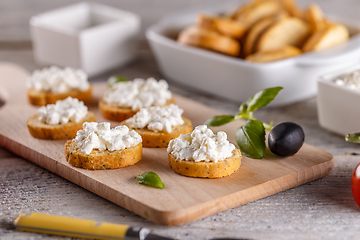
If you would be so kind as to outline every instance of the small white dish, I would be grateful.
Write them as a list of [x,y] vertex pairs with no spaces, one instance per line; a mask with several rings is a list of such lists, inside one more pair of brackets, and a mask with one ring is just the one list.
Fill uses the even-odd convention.
[[55,65],[63,67],[70,67],[83,69],[90,76],[96,75],[108,70],[125,64],[135,57],[137,36],[140,30],[140,18],[133,13],[103,5],[94,3],[83,2],[58,9],[34,16],[30,20],[30,26],[34,50],[35,59],[42,65]]
[[254,63],[202,49],[179,44],[176,40],[177,34],[187,26],[193,25],[198,13],[218,14],[228,12],[238,6],[239,2],[227,4],[222,2],[215,5],[200,7],[179,12],[166,17],[156,24],[147,29],[146,35],[161,71],[167,80],[179,82],[190,87],[235,101],[243,102],[260,90],[267,88],[279,86],[285,87],[268,106],[276,106],[289,104],[315,96],[317,92],[317,80],[320,75],[358,63],[360,55],[360,27],[356,24],[348,24],[343,21],[337,21],[344,23],[349,29],[352,36],[348,42],[327,50],[303,54],[299,56],[269,63]]
[[360,65],[358,64],[353,66],[334,72],[320,76],[318,80],[318,92],[317,101],[318,119],[320,126],[330,131],[344,136],[349,133],[360,132],[360,90],[352,89],[346,86],[336,85],[335,80],[340,78],[353,71],[360,69]]

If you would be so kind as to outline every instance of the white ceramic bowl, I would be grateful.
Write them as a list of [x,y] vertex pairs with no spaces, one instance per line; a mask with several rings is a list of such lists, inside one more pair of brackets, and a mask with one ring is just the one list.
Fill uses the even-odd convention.
[[353,66],[334,72],[323,75],[318,79],[318,93],[317,100],[318,118],[320,126],[330,131],[341,135],[345,135],[349,133],[360,132],[360,91],[355,89],[350,89],[349,87],[337,85],[334,81],[355,70],[360,70],[360,64],[358,64]]
[[136,43],[136,39],[140,29],[140,18],[136,15],[132,13],[118,9],[94,3],[83,2],[51,11],[32,17],[30,21],[30,26],[33,43],[35,59],[38,63],[47,65],[51,64],[64,67],[82,68],[89,76],[93,76],[126,63],[135,57]]
[[197,14],[201,12],[213,14],[228,12],[236,7],[239,3],[221,4],[201,7],[183,11],[166,17],[156,24],[147,29],[146,36],[154,53],[159,67],[166,79],[182,83],[188,86],[233,100],[243,102],[255,93],[265,88],[280,86],[285,87],[270,105],[273,106],[289,104],[314,96],[317,92],[317,79],[320,75],[333,70],[341,69],[359,62],[360,56],[360,28],[346,24],[352,35],[351,40],[346,43],[328,50],[314,53],[309,53],[287,59],[269,63],[254,63],[202,49],[178,44],[175,39],[179,31],[188,26],[193,25]]

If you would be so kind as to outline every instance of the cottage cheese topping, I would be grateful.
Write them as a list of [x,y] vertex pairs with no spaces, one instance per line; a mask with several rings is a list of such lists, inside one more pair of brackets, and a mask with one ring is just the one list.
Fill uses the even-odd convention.
[[68,97],[67,99],[57,101],[56,104],[49,104],[45,106],[40,107],[37,112],[38,119],[42,122],[50,125],[65,124],[69,122],[79,122],[86,116],[88,112],[88,108],[83,104],[85,103],[75,98]]
[[27,87],[34,90],[41,91],[57,93],[61,93],[68,92],[74,90],[86,91],[90,85],[88,81],[87,74],[82,70],[78,69],[78,70],[70,68],[61,69],[53,65],[52,67],[34,71],[32,75],[28,78]]
[[172,104],[162,107],[156,106],[147,108],[143,108],[132,117],[126,120],[126,125],[132,128],[146,128],[152,131],[157,132],[163,131],[168,133],[172,133],[172,127],[177,126],[184,124],[182,117],[183,110],[176,105]]
[[351,89],[358,90],[360,90],[360,70],[358,70],[350,73],[341,79],[341,78],[335,80],[335,83],[340,86],[345,86]]
[[131,81],[114,83],[111,88],[106,91],[103,99],[107,103],[115,106],[122,107],[131,107],[133,111],[144,107],[157,106],[165,105],[167,101],[171,99],[172,95],[168,89],[168,85],[165,80],[161,80],[157,81],[153,78],[149,78],[146,80],[138,78]]
[[206,125],[200,125],[195,128],[193,132],[183,135],[181,135],[177,138],[170,141],[167,151],[178,159],[198,162],[202,161],[209,162],[216,162],[221,161],[227,158],[232,156],[232,152],[235,148],[235,146],[227,140],[227,135],[224,131],[220,131],[215,135]]
[[94,149],[97,149],[101,151],[105,150],[114,151],[132,147],[140,143],[142,140],[141,136],[133,130],[129,131],[128,127],[124,125],[120,126],[110,129],[110,123],[106,122],[101,123],[93,122],[85,122],[83,125],[83,129],[78,131],[76,136],[74,140],[75,144],[80,148],[83,153],[88,154]]

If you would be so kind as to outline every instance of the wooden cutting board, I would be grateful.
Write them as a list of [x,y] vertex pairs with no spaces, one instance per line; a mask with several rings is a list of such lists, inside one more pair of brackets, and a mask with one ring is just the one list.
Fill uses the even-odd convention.
[[[49,170],[90,191],[156,223],[167,225],[179,225],[221,212],[228,209],[286,190],[328,175],[334,167],[334,161],[331,154],[306,144],[301,149],[296,155],[286,158],[279,158],[267,151],[265,159],[257,160],[243,157],[240,169],[230,176],[219,179],[205,179],[185,177],[177,174],[168,166],[166,148],[149,149],[143,148],[143,159],[133,166],[114,170],[101,170],[91,171],[73,167],[66,162],[64,155],[64,145],[67,140],[42,140],[33,138],[29,133],[26,124],[27,118],[34,114],[39,107],[32,106],[27,102],[26,89],[26,81],[29,73],[17,66],[7,63],[0,63],[0,102],[5,102],[0,109],[0,145],[44,168]],[[175,96],[178,105],[184,109],[184,116],[192,120],[193,126],[203,124],[209,117],[221,114],[221,112],[180,96]],[[165,185],[165,189],[157,189],[138,184],[135,180],[136,176],[147,171],[154,171],[160,176]],[[91,111],[95,112],[98,122],[107,121],[98,113],[97,102],[102,96],[106,87],[105,83],[95,83],[94,88],[94,103],[89,107]],[[228,135],[230,141],[235,143],[235,130],[245,122],[237,121],[222,127],[214,128],[215,131],[224,130]],[[112,122],[112,127],[116,126],[117,122]]]

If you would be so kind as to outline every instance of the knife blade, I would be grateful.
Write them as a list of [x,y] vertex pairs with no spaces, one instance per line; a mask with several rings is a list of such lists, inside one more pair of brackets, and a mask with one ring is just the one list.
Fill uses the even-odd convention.
[[98,239],[127,240],[172,240],[171,238],[163,237],[150,233],[149,229],[142,227],[133,227],[126,225],[116,224],[105,222],[101,222],[89,220],[67,217],[31,212],[23,212],[16,217],[14,221],[15,227],[20,230],[34,232],[65,236],[85,238]]

